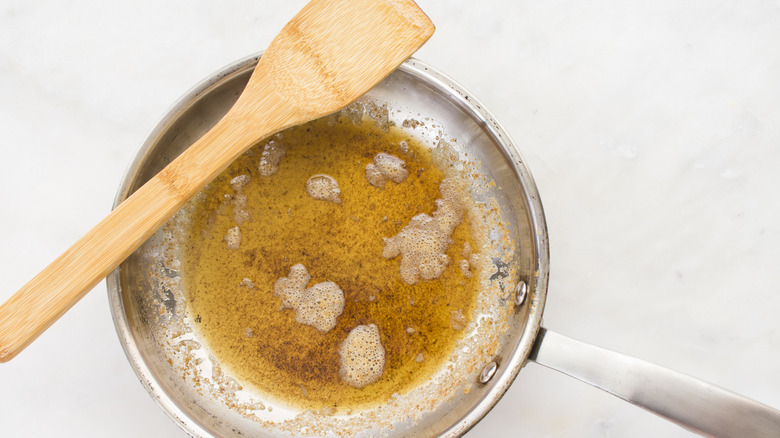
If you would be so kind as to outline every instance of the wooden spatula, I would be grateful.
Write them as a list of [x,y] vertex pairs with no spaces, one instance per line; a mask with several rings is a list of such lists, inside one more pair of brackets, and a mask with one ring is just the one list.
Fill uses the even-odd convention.
[[244,91],[230,111],[205,135],[119,206],[70,248],[0,306],[0,362],[8,361],[28,345],[134,251],[187,202],[240,155],[263,138],[284,129],[337,111],[358,98],[391,72],[421,46],[433,33],[434,25],[412,0],[313,0],[298,13],[272,42],[260,60]]

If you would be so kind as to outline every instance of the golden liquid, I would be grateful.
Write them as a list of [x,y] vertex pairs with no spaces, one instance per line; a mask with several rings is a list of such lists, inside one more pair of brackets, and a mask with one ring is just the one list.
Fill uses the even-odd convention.
[[[295,407],[314,409],[329,407],[340,411],[384,402],[395,393],[404,393],[431,377],[449,357],[462,333],[462,325],[452,323],[453,313],[460,311],[468,323],[475,303],[478,280],[466,278],[458,266],[465,241],[472,245],[467,214],[452,235],[454,242],[449,248],[450,265],[438,280],[409,285],[400,280],[399,258],[388,260],[382,257],[383,237],[395,236],[417,213],[433,213],[443,173],[431,164],[430,152],[395,128],[385,133],[370,121],[357,125],[343,116],[336,123],[323,119],[283,132],[281,141],[288,148],[275,175],[264,177],[257,170],[262,144],[249,151],[207,187],[196,204],[182,264],[190,314],[194,325],[224,369],[245,386],[249,386]],[[295,321],[293,310],[280,308],[281,300],[273,294],[273,284],[298,262],[304,265],[313,279],[307,286],[332,280],[345,292],[345,308],[335,328],[326,333]],[[359,390],[344,383],[339,376],[339,345],[356,325],[376,324],[387,356],[382,379]],[[370,185],[366,180],[365,167],[379,151],[405,159],[409,176],[403,184],[388,182],[383,190]],[[227,230],[236,226],[230,202],[224,196],[234,193],[229,180],[245,173],[253,177],[243,189],[252,218],[240,226],[242,238],[239,250],[228,250],[223,239]],[[308,177],[324,173],[336,179],[341,191],[341,204],[312,199],[304,189]],[[241,286],[242,279],[249,278],[256,287]],[[401,140],[409,144],[408,154],[398,147]]]

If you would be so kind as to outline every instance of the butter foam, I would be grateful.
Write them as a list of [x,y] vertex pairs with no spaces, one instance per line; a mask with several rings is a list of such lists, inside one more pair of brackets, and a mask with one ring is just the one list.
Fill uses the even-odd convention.
[[441,198],[436,200],[436,209],[432,216],[422,213],[412,217],[408,225],[403,228],[398,234],[390,238],[384,238],[383,258],[391,259],[401,255],[400,270],[401,277],[404,282],[412,285],[425,280],[432,280],[440,277],[450,263],[446,251],[453,240],[451,236],[454,230],[463,221],[463,210],[456,181],[452,179],[444,179],[440,186]]
[[378,328],[373,324],[359,325],[352,329],[339,347],[340,365],[339,375],[344,382],[356,388],[361,388],[379,380],[383,372],[385,361],[385,350],[381,343]]
[[381,188],[383,188],[388,180],[398,183],[405,181],[408,176],[408,172],[405,168],[405,162],[397,156],[384,153],[379,153],[373,158],[373,163],[369,163],[366,167],[366,178],[371,185]]
[[302,264],[297,264],[290,268],[289,276],[278,279],[274,285],[274,294],[282,299],[282,308],[290,308],[294,310],[296,322],[311,326],[323,332],[328,332],[336,326],[338,316],[343,312],[345,300],[343,292],[336,283],[329,281],[316,284],[309,288],[304,288],[312,278]]
[[342,202],[340,198],[341,191],[340,190],[337,181],[329,175],[319,174],[309,178],[306,183],[306,189],[308,194],[313,198],[319,200],[323,200],[339,204]]

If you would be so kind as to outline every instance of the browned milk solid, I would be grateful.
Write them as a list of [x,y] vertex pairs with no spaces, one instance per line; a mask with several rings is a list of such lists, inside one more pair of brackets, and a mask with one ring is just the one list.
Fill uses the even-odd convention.
[[[196,202],[182,267],[191,321],[225,371],[233,376],[244,386],[251,386],[277,400],[304,409],[336,408],[336,413],[383,402],[396,393],[403,393],[431,377],[445,363],[471,317],[478,286],[476,276],[465,275],[459,264],[466,243],[476,248],[470,236],[468,214],[455,229],[447,253],[450,263],[438,279],[409,284],[400,278],[400,257],[385,259],[383,238],[395,237],[418,213],[434,214],[444,174],[431,163],[430,153],[395,128],[385,132],[369,120],[357,125],[347,117],[331,117],[289,130],[250,150],[205,189]],[[294,310],[283,307],[281,298],[273,293],[275,281],[288,275],[293,265],[303,264],[311,278],[306,287],[332,281],[343,291],[345,303],[334,328],[325,332],[296,321]],[[340,375],[340,347],[354,327],[376,325],[384,352],[384,368],[378,381],[359,389],[347,384]],[[391,154],[404,161],[408,177],[399,184],[389,179],[381,189],[368,182],[365,169],[378,154]],[[338,186],[340,203],[312,197],[307,191],[307,180],[316,175],[328,175]]]

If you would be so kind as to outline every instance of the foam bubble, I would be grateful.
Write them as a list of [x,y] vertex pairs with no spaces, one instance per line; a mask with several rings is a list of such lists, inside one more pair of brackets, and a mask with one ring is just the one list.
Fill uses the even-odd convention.
[[319,174],[309,178],[306,183],[306,189],[308,194],[313,198],[319,200],[323,200],[339,204],[341,203],[340,194],[340,190],[337,181],[329,175]]
[[468,322],[466,317],[463,313],[461,309],[450,312],[450,326],[455,330],[461,330],[465,328]]
[[376,187],[383,188],[386,182],[386,178],[374,163],[369,163],[366,167],[366,178],[370,184]]
[[243,188],[252,180],[249,175],[244,174],[233,178],[230,182],[231,188],[235,191],[235,195],[232,196],[231,200],[234,216],[234,220],[239,226],[251,219],[251,213],[247,208],[247,197],[244,193]]
[[274,294],[282,299],[282,307],[287,308],[296,308],[300,304],[305,287],[309,282],[312,279],[303,264],[296,264],[290,268],[290,272],[288,277],[283,277],[277,280],[274,286]]
[[380,188],[383,188],[388,180],[398,183],[405,181],[408,176],[408,172],[405,168],[405,162],[396,156],[384,153],[379,153],[373,158],[373,163],[369,163],[366,167],[366,177],[370,184]]
[[447,249],[453,241],[451,236],[455,228],[463,221],[463,208],[460,196],[462,187],[458,186],[456,181],[449,179],[444,179],[439,187],[443,198],[436,200],[436,209],[432,216],[422,213],[412,217],[408,225],[403,228],[397,235],[390,238],[384,238],[383,257],[390,259],[401,255],[400,272],[402,280],[412,285],[422,280],[430,280],[438,278],[445,270],[449,263],[449,258],[446,254]]
[[231,202],[232,202],[234,216],[234,220],[238,225],[242,225],[244,222],[248,222],[251,218],[251,211],[247,209],[247,196],[242,193],[234,196]]
[[304,293],[303,298],[299,306],[295,308],[296,321],[300,323],[312,326],[323,332],[329,331],[335,327],[337,323],[337,319],[343,311],[345,302],[343,292],[336,283],[328,281],[316,284],[310,288],[306,289]]
[[338,316],[343,312],[345,299],[343,292],[336,283],[329,281],[316,284],[309,288],[305,289],[311,278],[305,267],[301,264],[295,264],[290,270],[289,276],[278,279],[274,286],[274,294],[282,299],[282,308],[290,308],[294,310],[296,322],[312,326],[323,332],[331,331],[336,325]]
[[242,189],[247,184],[251,181],[251,176],[244,174],[233,178],[229,183],[231,187],[234,191],[238,191]]
[[471,266],[469,260],[465,259],[461,259],[459,262],[459,267],[463,275],[467,278],[471,278],[473,277],[473,273],[471,271]]
[[378,328],[373,324],[359,325],[352,329],[339,347],[340,363],[339,375],[344,382],[356,388],[361,388],[377,381],[382,375],[385,362],[385,351],[381,343]]
[[386,103],[384,103],[380,106],[373,102],[367,101],[364,103],[365,109],[368,113],[369,118],[373,120],[380,129],[385,132],[389,131],[390,127],[396,125],[390,118],[390,112]]
[[249,289],[254,289],[255,287],[255,285],[250,278],[245,278],[241,281],[240,285]]
[[260,174],[264,176],[270,176],[276,173],[278,170],[279,163],[286,152],[286,146],[282,143],[271,139],[264,147],[258,167]]
[[473,250],[471,246],[467,240],[465,243],[464,241],[463,251],[462,249],[461,255],[467,259],[468,259],[472,256],[473,252]]
[[241,232],[238,226],[228,229],[224,237],[224,240],[228,249],[237,250],[240,246],[242,238]]

